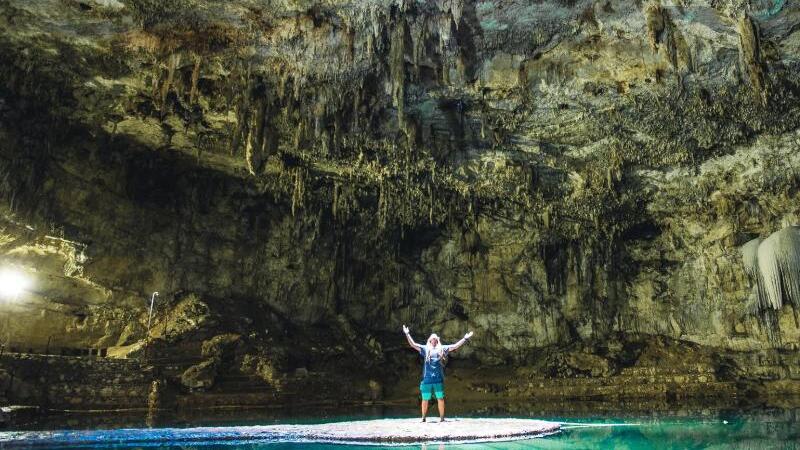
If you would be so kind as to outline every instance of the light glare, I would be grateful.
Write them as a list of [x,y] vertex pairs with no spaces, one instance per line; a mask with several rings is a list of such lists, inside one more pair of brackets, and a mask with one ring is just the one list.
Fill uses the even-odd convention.
[[9,298],[15,298],[29,287],[29,283],[28,279],[23,274],[18,271],[10,269],[5,269],[0,272],[0,295]]

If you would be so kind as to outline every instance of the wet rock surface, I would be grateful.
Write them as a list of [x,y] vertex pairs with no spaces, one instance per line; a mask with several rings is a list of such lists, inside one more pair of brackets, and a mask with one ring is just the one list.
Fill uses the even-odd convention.
[[560,430],[560,423],[526,419],[482,419],[464,418],[451,420],[440,424],[421,423],[415,419],[392,419],[297,425],[280,425],[212,427],[110,430],[101,433],[93,431],[27,432],[12,432],[0,433],[0,441],[8,448],[24,447],[35,445],[77,446],[106,443],[110,441],[119,443],[140,442],[151,444],[167,442],[180,443],[230,441],[264,443],[272,442],[365,443],[407,444],[433,442],[496,442],[538,437],[556,433]]
[[[0,249],[4,264],[16,266],[35,281],[32,291],[0,305],[0,339],[14,352],[125,356],[151,365],[175,393],[190,388],[207,396],[256,392],[258,400],[305,391],[309,397],[365,399],[414,395],[401,383],[418,376],[413,353],[404,351],[400,326],[407,323],[420,341],[432,330],[449,342],[474,329],[476,336],[452,361],[452,374],[470,374],[475,386],[451,379],[467,395],[535,395],[568,379],[574,396],[619,395],[621,385],[674,397],[679,392],[796,392],[798,331],[793,293],[766,303],[741,248],[799,222],[798,194],[800,9],[794,2],[751,0],[659,2],[587,1],[279,2],[7,0],[0,5],[0,214]],[[149,331],[147,306],[152,291],[160,292]],[[797,261],[794,250],[779,252],[783,261]]]

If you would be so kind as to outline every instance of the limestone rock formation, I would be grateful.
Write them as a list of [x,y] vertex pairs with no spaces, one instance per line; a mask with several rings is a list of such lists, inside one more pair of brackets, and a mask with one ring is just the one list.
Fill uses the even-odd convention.
[[772,339],[778,339],[780,335],[778,316],[785,305],[790,305],[795,318],[795,327],[799,326],[798,321],[798,308],[800,308],[800,226],[791,226],[775,232],[765,239],[757,238],[746,243],[741,249],[745,270],[753,285],[753,312],[760,317]]
[[268,384],[278,388],[281,380],[281,374],[279,370],[269,358],[259,355],[253,355],[247,354],[242,358],[241,368],[242,372],[252,374],[260,378]]
[[219,366],[219,361],[213,359],[209,359],[190,367],[184,371],[180,378],[181,382],[186,388],[193,389],[207,389],[212,387],[218,372]]
[[[1,261],[32,279],[33,288],[0,306],[0,340],[15,349],[69,354],[109,348],[116,355],[140,356],[146,339],[155,365],[180,354],[187,387],[210,387],[215,375],[231,380],[245,372],[274,385],[278,380],[322,386],[336,374],[358,374],[353,388],[370,395],[369,381],[379,381],[387,392],[408,371],[414,354],[401,353],[403,322],[421,336],[434,330],[449,342],[471,328],[477,335],[458,355],[469,366],[526,368],[542,376],[615,378],[636,363],[633,350],[665,338],[719,350],[718,371],[739,379],[757,375],[760,357],[785,379],[799,334],[790,308],[776,308],[775,284],[756,297],[779,327],[765,326],[749,311],[754,256],[763,274],[761,248],[749,243],[744,264],[737,249],[753,239],[800,222],[800,74],[800,4],[763,0],[621,1],[495,1],[147,0],[6,0],[0,3],[0,236]],[[218,335],[240,335],[232,362],[217,374],[217,344],[202,344]],[[145,337],[151,292],[159,291],[151,333]],[[303,367],[307,377],[288,376]]]
[[240,343],[240,336],[235,334],[221,334],[203,342],[201,348],[201,353],[204,358],[216,358],[222,360],[233,351],[237,344]]

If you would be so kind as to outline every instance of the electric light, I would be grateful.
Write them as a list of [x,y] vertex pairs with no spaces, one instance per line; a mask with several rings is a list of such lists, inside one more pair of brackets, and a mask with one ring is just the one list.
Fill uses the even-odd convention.
[[17,270],[8,268],[0,270],[0,296],[7,298],[15,298],[29,287],[30,282],[24,274]]

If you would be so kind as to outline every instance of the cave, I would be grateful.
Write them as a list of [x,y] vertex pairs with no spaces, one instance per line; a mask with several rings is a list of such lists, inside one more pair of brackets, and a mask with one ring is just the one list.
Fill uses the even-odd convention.
[[448,406],[455,416],[616,417],[626,414],[727,418],[731,410],[754,417],[790,411],[785,433],[759,445],[775,446],[789,438],[800,407],[799,275],[800,176],[800,5],[782,0],[541,0],[351,0],[0,0],[0,429],[57,429],[67,414],[83,413],[76,427],[196,425],[220,419],[222,409],[266,420],[345,415],[412,416],[427,402],[418,377],[442,344],[441,360],[446,362]]

